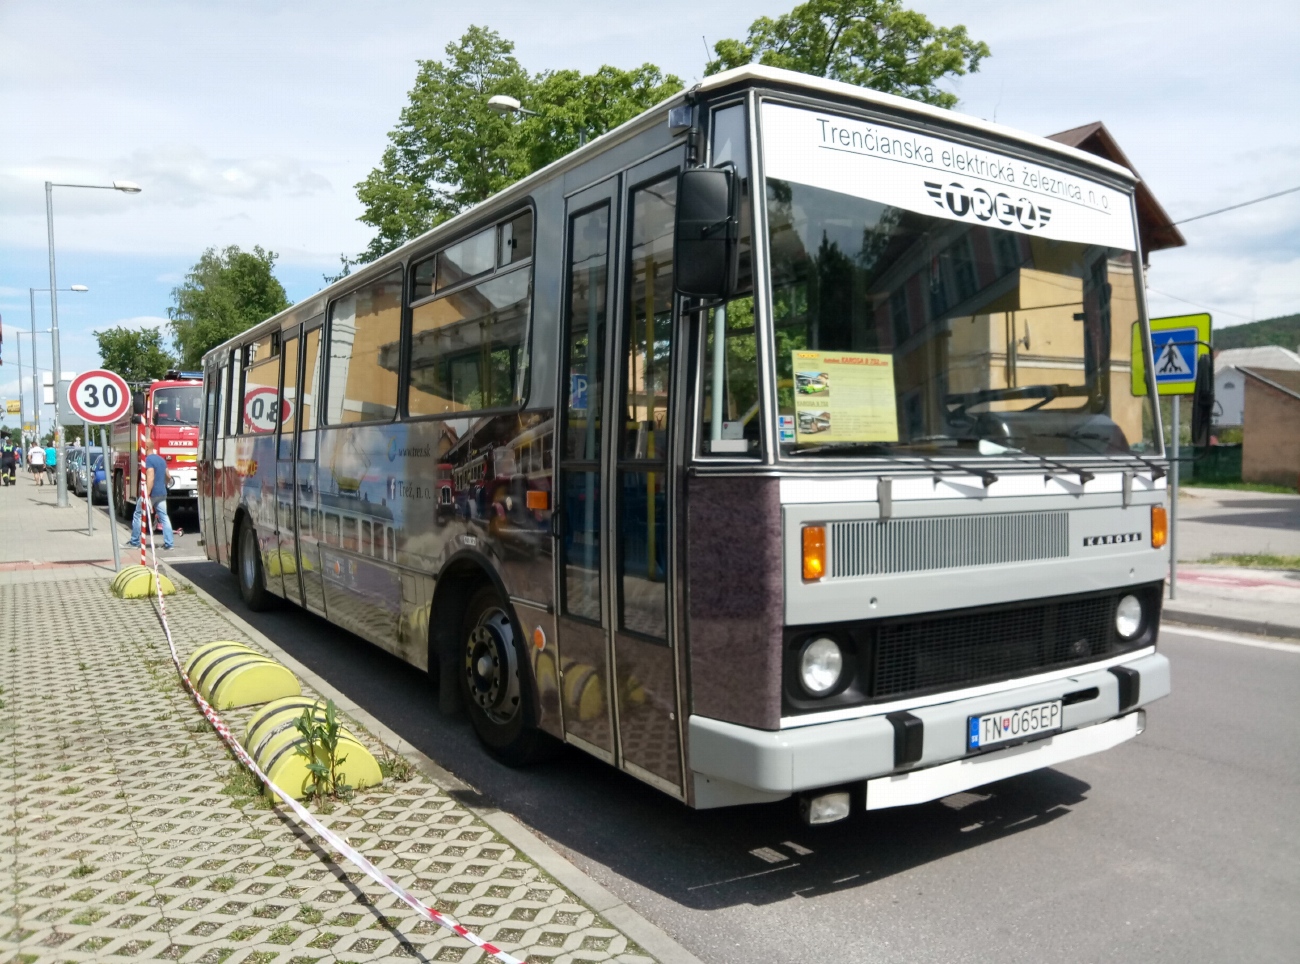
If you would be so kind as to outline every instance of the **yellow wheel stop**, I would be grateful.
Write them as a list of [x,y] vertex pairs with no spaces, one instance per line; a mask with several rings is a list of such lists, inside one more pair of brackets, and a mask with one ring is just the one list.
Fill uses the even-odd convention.
[[[132,565],[124,568],[117,573],[111,584],[112,593],[119,598],[143,598],[152,597],[157,594],[158,588],[153,571],[147,567],[139,565]],[[161,583],[163,595],[173,595],[176,591],[174,585],[168,577],[160,574],[159,579]]]
[[[257,711],[249,721],[245,734],[244,745],[260,768],[277,786],[298,798],[306,797],[313,782],[308,766],[309,760],[296,749],[302,738],[295,725],[305,711],[310,709],[314,718],[321,723],[326,719],[326,703],[300,696],[277,700]],[[344,761],[337,767],[343,782],[355,789],[371,787],[382,783],[382,773],[373,755],[345,728],[340,726],[337,756]]]
[[185,671],[200,694],[210,705],[219,710],[254,705],[301,694],[300,683],[286,667],[244,644],[231,641],[220,641],[202,645],[192,653]]

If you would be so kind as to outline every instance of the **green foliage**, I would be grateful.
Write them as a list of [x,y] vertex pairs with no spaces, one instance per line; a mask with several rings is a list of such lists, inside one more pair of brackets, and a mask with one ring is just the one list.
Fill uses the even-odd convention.
[[1300,352],[1300,313],[1245,324],[1235,325],[1214,330],[1212,339],[1215,350],[1275,345]]
[[177,359],[163,347],[161,331],[153,328],[137,329],[117,327],[94,333],[98,344],[102,367],[121,375],[130,384],[146,383],[163,377],[168,370],[176,367]]
[[[360,219],[378,232],[359,260],[369,262],[578,147],[583,139],[591,140],[682,88],[680,80],[649,64],[627,71],[605,65],[591,75],[568,69],[531,75],[513,56],[514,44],[489,28],[473,26],[457,41],[446,46],[444,60],[421,60],[415,82],[379,164],[356,188],[365,210]],[[500,115],[488,108],[488,99],[496,94],[514,97],[537,116]]]
[[976,71],[982,59],[991,55],[986,43],[970,39],[965,26],[936,27],[921,13],[905,9],[899,0],[811,0],[776,18],[762,17],[752,22],[745,40],[725,39],[714,45],[716,59],[709,61],[705,73],[712,74],[754,62],[838,80],[948,108],[957,104],[957,95],[941,90],[936,82],[945,77]]
[[324,719],[317,717],[314,707],[304,708],[302,715],[294,722],[300,737],[295,746],[295,752],[307,760],[306,766],[314,782],[309,794],[319,801],[328,796],[344,795],[351,789],[344,781],[344,776],[339,769],[348,757],[338,755],[341,732],[337,717],[337,708],[332,700],[327,700]]
[[255,246],[251,252],[244,252],[237,246],[230,246],[220,251],[210,247],[186,276],[185,282],[172,291],[174,306],[167,310],[182,367],[195,368],[201,363],[202,355],[211,348],[288,307],[289,302],[283,287],[273,274],[274,263],[278,255]]
[[1214,554],[1208,561],[1214,564],[1239,567],[1275,569],[1282,570],[1300,570],[1300,555],[1250,554]]

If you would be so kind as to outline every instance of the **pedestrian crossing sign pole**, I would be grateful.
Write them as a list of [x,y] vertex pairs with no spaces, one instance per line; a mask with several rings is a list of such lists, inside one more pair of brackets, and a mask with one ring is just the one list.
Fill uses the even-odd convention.
[[[1170,522],[1169,543],[1170,555],[1169,598],[1175,600],[1177,593],[1177,550],[1181,417],[1180,406],[1181,396],[1195,394],[1198,368],[1201,359],[1211,352],[1211,316],[1207,313],[1150,319],[1150,348],[1158,396],[1172,396],[1172,406],[1170,458]],[[1140,324],[1134,323],[1132,333],[1131,376],[1132,392],[1136,397],[1148,394],[1147,372]]]

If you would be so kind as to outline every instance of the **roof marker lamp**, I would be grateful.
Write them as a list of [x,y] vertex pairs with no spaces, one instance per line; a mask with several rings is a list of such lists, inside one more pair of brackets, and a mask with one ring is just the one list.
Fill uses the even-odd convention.
[[802,577],[805,582],[818,581],[826,575],[826,541],[825,526],[805,526],[802,530]]
[[1151,546],[1158,549],[1165,546],[1168,536],[1168,521],[1167,512],[1164,506],[1156,505],[1151,508]]

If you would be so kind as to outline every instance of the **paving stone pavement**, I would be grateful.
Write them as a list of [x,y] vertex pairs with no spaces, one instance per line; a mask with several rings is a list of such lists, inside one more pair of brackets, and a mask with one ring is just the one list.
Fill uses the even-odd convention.
[[[189,698],[173,669],[151,600],[114,600],[104,576],[82,566],[38,582],[0,583],[0,964],[128,959],[240,964],[410,960],[473,962],[491,960],[482,951],[416,914],[346,862],[332,859],[303,828],[251,792],[233,759]],[[322,820],[415,894],[509,952],[530,962],[651,961],[642,950],[529,861],[443,788],[417,770],[407,782],[394,781],[335,806]],[[182,657],[201,643],[219,639],[250,640],[194,593],[181,592],[167,600],[168,619]],[[387,751],[352,722],[348,725],[381,758]],[[225,714],[237,735],[252,710]]]

